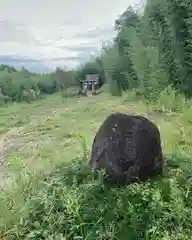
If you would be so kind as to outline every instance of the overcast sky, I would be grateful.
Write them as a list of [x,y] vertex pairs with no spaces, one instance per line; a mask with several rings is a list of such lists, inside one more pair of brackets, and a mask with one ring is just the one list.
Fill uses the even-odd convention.
[[[88,0],[28,0],[0,0],[0,63],[19,65],[23,65],[29,68],[36,68],[44,70],[58,66],[66,65],[70,67],[75,66],[93,52],[97,52],[101,46],[101,41],[111,39],[114,35],[114,22],[118,15],[122,13],[130,5],[139,4],[140,0],[98,0],[94,1]],[[28,60],[24,60],[27,56]]]

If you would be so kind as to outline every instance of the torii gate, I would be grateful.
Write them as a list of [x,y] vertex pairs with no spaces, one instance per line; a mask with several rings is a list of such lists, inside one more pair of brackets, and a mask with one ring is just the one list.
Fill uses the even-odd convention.
[[87,93],[88,84],[89,85],[91,85],[92,93],[93,96],[95,93],[95,88],[96,86],[99,82],[99,74],[88,74],[87,73],[86,78],[87,79],[79,81],[83,83],[83,89],[85,93],[86,95]]

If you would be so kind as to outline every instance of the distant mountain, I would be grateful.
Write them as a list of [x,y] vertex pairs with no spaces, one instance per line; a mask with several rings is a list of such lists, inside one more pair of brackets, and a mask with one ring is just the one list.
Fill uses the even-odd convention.
[[13,67],[17,69],[21,69],[23,65],[27,70],[28,70],[32,72],[41,73],[47,73],[51,72],[51,69],[49,67],[45,66],[42,60],[38,60],[30,58],[17,56],[6,56],[0,55],[0,64],[5,64]]

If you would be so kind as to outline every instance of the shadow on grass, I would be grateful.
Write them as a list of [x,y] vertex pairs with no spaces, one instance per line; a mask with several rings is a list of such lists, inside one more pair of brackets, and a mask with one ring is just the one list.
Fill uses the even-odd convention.
[[90,240],[94,239],[103,240],[117,239],[122,240],[151,239],[162,239],[168,235],[171,239],[189,239],[192,229],[192,220],[190,216],[192,208],[192,194],[191,196],[192,185],[188,175],[189,171],[185,172],[186,167],[184,163],[188,161],[177,156],[167,156],[167,167],[164,178],[159,177],[142,184],[134,184],[120,188],[111,188],[105,185],[99,180],[95,180],[89,168],[79,160],[75,160],[68,166],[64,166],[50,176],[41,183],[41,189],[37,195],[27,200],[25,205],[21,212],[21,218],[14,228],[7,233],[11,239],[82,239]]

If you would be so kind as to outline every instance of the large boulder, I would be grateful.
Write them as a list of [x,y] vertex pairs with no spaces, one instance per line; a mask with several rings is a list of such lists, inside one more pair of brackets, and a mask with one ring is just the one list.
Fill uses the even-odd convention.
[[120,184],[127,184],[138,181],[144,181],[153,176],[161,175],[163,172],[163,157],[161,143],[160,133],[156,125],[144,117],[142,116],[136,116],[119,113],[110,114],[100,127],[93,141],[90,164],[93,169],[105,169],[104,179],[111,183]]

